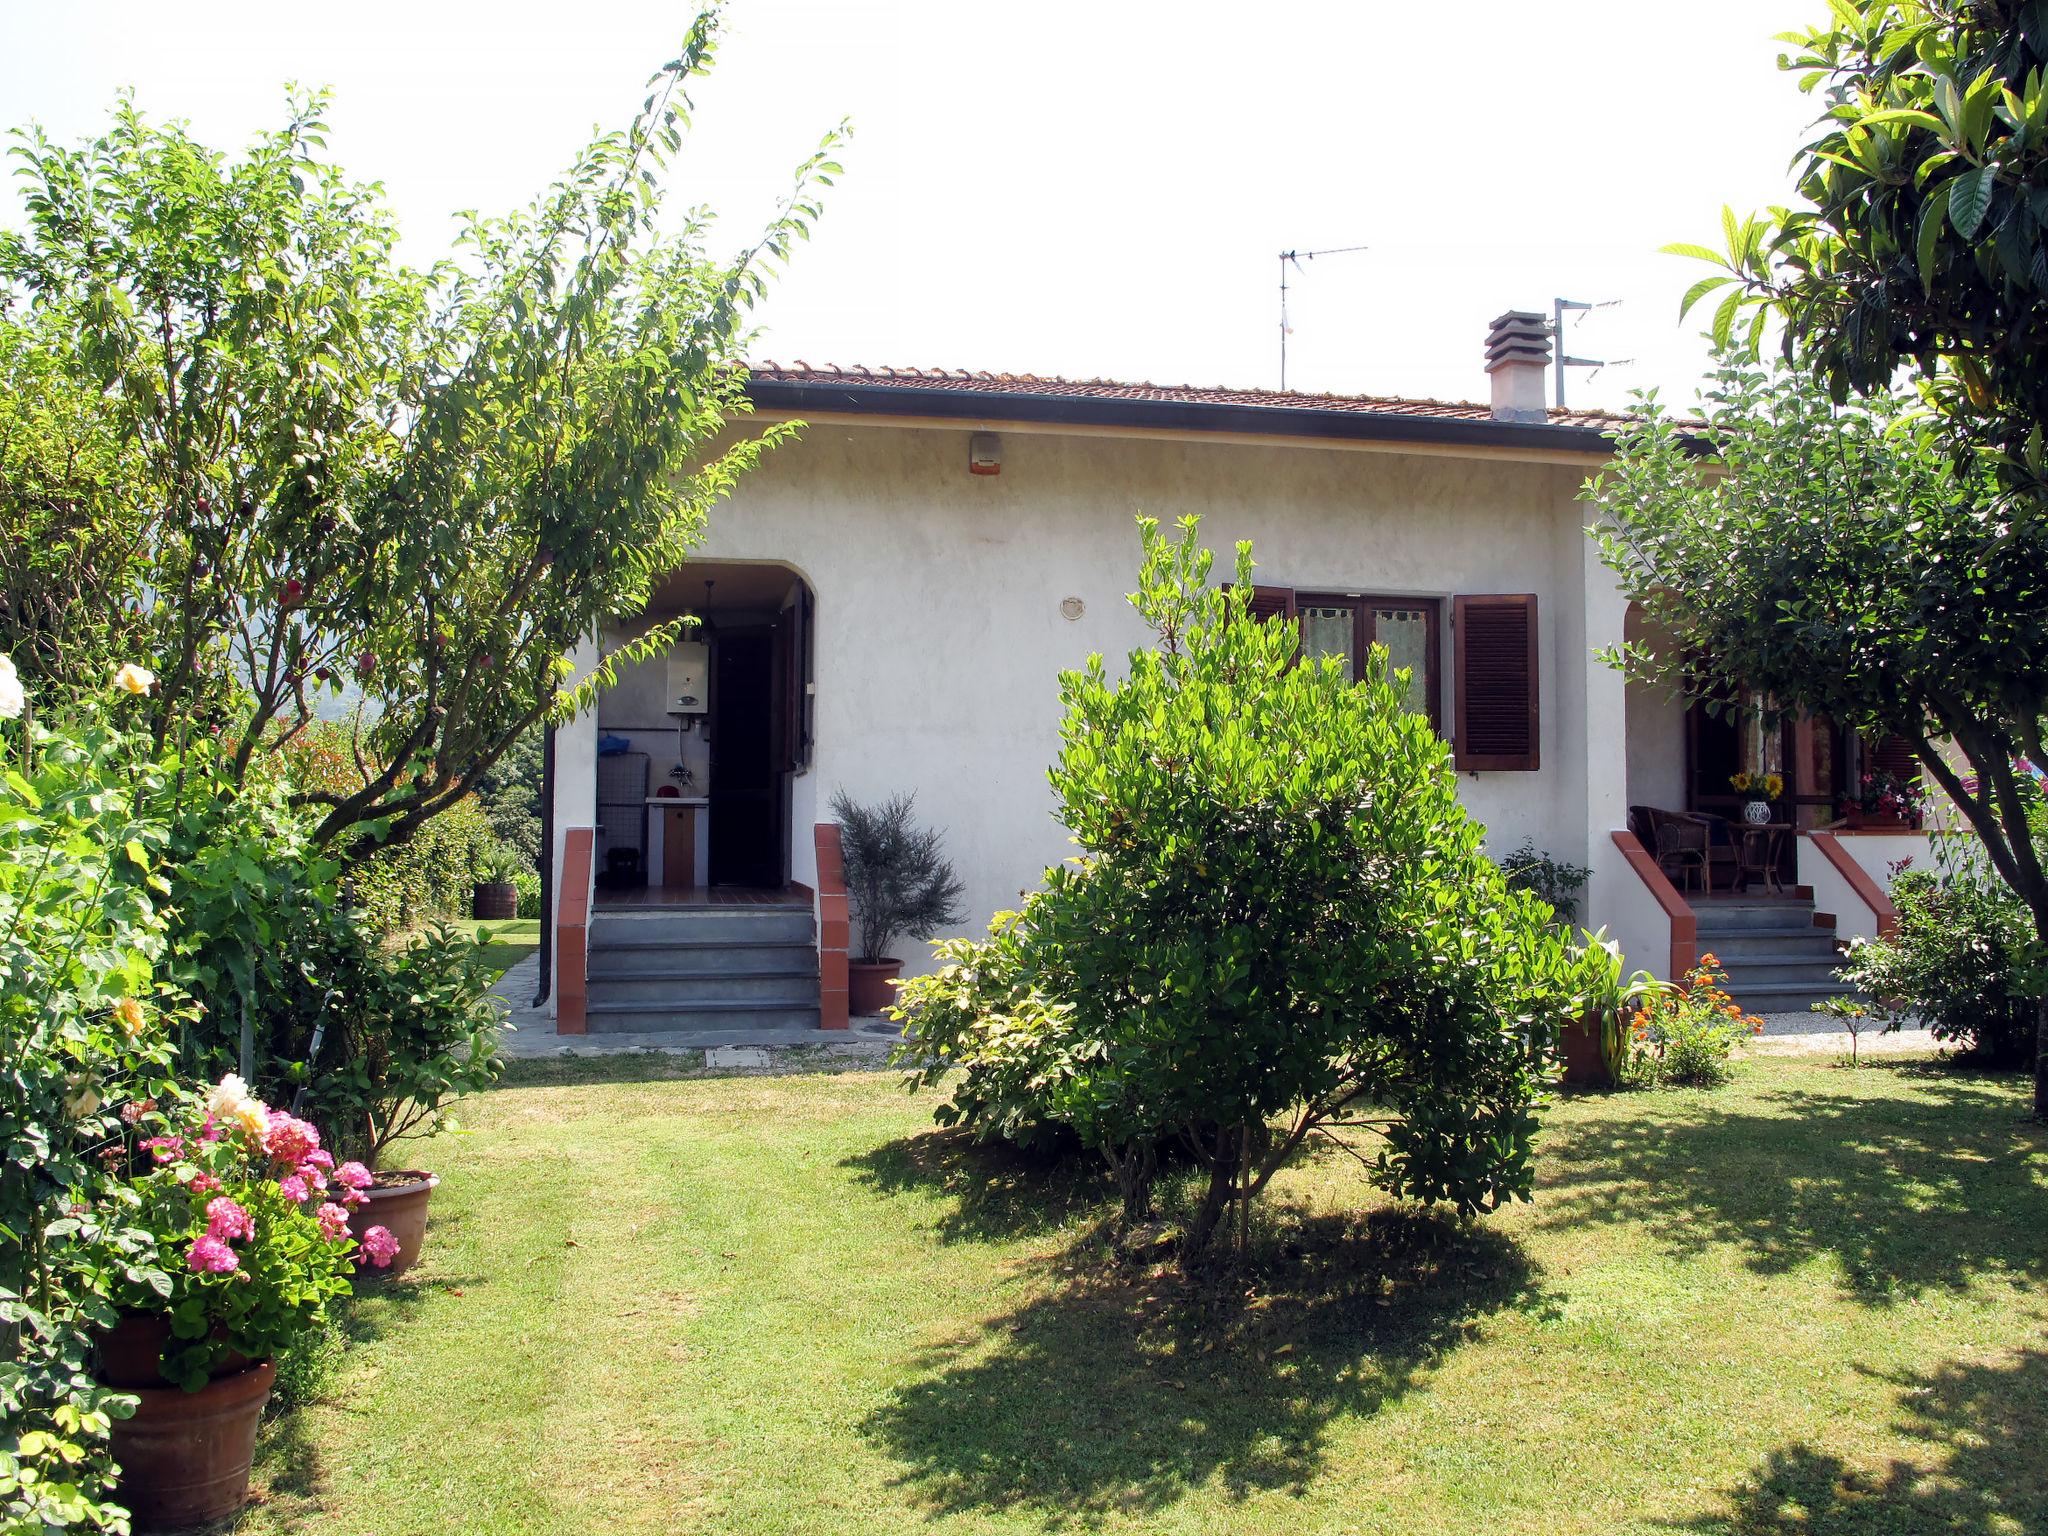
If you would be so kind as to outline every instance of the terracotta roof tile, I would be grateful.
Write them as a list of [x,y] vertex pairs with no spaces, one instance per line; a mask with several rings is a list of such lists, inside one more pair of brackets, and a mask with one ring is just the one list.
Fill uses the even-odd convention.
[[[1489,404],[1395,397],[1123,382],[1101,379],[1077,380],[1041,375],[938,369],[814,366],[800,360],[786,365],[767,360],[749,365],[752,378],[801,385],[851,385],[905,388],[940,388],[989,394],[1147,401],[1341,412],[1372,416],[1397,416],[1479,422],[1495,420]],[[1604,430],[1620,426],[1634,419],[1626,414],[1601,410],[1551,409],[1549,425]]]

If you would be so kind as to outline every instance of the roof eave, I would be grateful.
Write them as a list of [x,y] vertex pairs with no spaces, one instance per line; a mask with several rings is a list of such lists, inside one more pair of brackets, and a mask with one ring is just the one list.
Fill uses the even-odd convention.
[[1186,432],[1207,432],[1315,439],[1400,442],[1480,449],[1541,449],[1607,457],[1614,443],[1608,430],[1591,427],[1293,407],[984,391],[918,386],[802,381],[755,377],[746,386],[756,409],[806,413],[865,414]]

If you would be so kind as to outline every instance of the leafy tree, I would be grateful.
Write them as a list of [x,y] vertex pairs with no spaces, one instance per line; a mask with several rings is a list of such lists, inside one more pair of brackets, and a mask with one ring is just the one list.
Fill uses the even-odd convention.
[[[307,789],[323,844],[368,821],[399,837],[464,794],[536,721],[587,702],[609,671],[563,695],[567,653],[606,616],[640,607],[654,578],[683,559],[709,508],[787,427],[729,440],[718,435],[745,405],[739,359],[750,311],[775,267],[818,214],[837,133],[799,168],[792,193],[758,239],[731,262],[705,255],[708,215],[698,210],[664,231],[665,175],[690,116],[689,85],[712,64],[718,17],[702,15],[628,128],[599,136],[530,208],[505,218],[466,217],[457,259],[419,271],[396,260],[397,229],[374,187],[350,182],[325,154],[320,97],[295,97],[286,124],[232,161],[122,101],[104,135],[69,149],[30,129],[18,136],[27,227],[0,237],[0,306],[15,332],[0,365],[46,370],[62,387],[38,430],[35,474],[18,475],[0,446],[0,523],[36,528],[54,499],[83,534],[24,569],[31,584],[9,601],[33,620],[125,571],[106,549],[147,552],[133,595],[157,676],[151,726],[159,742],[191,724],[222,727],[237,773],[318,718],[321,697],[354,688],[365,698],[367,772],[352,790]],[[46,685],[99,685],[64,666],[64,643],[23,647]],[[637,641],[633,654],[653,654],[676,637],[670,624]]]
[[[1953,455],[1944,432],[1907,396],[1884,392],[1843,408],[1795,366],[1731,360],[1721,370],[1702,435],[1721,472],[1704,473],[1686,430],[1648,400],[1643,419],[1619,432],[1614,458],[1585,494],[1599,506],[1602,553],[1626,593],[1671,640],[1660,652],[1635,644],[1617,658],[1636,676],[1669,685],[1726,712],[1763,693],[1775,710],[1807,712],[1868,733],[1897,733],[1912,743],[1924,768],[1968,819],[1996,871],[2028,906],[2037,939],[2048,947],[2048,883],[2038,831],[2042,793],[2026,762],[2047,763],[2041,721],[2048,708],[2048,523],[2002,489],[1993,465]],[[2036,1058],[2035,1109],[2048,1116],[2048,1049]],[[2048,1005],[2038,1027],[2048,1044]]]
[[1720,289],[1713,330],[1725,346],[1749,309],[1747,334],[1753,348],[1773,313],[1785,321],[1785,343],[1826,380],[1834,398],[1888,390],[1902,365],[1915,364],[1928,376],[1954,422],[1979,444],[1992,444],[2030,482],[2044,478],[2040,423],[2048,418],[2048,5],[2040,0],[1830,0],[1827,23],[1785,36],[1794,49],[1779,62],[1825,103],[1819,134],[1794,157],[1801,204],[1742,219],[1724,212],[1725,253],[1685,244],[1668,248],[1724,267],[1692,287],[1685,307]]
[[540,730],[528,730],[509,748],[477,782],[477,796],[500,842],[515,853],[527,869],[538,868],[541,846],[544,735]]
[[930,1076],[964,1065],[953,1113],[1005,1134],[1042,1123],[1070,1128],[1117,1170],[1128,1220],[1146,1214],[1156,1146],[1177,1139],[1207,1174],[1206,1191],[1184,1234],[1184,1258],[1199,1261],[1234,1202],[1241,1214],[1308,1139],[1340,1125],[1369,1126],[1382,1138],[1369,1175],[1393,1193],[1477,1212],[1528,1194],[1538,1080],[1557,1028],[1573,1011],[1578,961],[1535,896],[1511,888],[1460,805],[1448,751],[1377,649],[1356,687],[1334,661],[1298,665],[1295,626],[1252,619],[1250,546],[1239,545],[1235,587],[1210,587],[1211,558],[1190,518],[1173,540],[1142,520],[1144,559],[1134,605],[1158,639],[1113,683],[1100,656],[1061,678],[1066,717],[1051,786],[1081,857],[1050,872],[1019,913],[999,915],[987,942],[941,945],[942,969],[903,987],[909,1051]]

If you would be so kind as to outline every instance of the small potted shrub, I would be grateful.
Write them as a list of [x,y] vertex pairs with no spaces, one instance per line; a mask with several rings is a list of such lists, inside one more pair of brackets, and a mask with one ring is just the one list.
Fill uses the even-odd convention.
[[[353,1248],[349,1209],[363,1205],[371,1174],[360,1163],[337,1163],[311,1124],[262,1104],[231,1074],[202,1096],[130,1104],[122,1115],[129,1144],[110,1147],[111,1158],[129,1157],[135,1173],[113,1185],[113,1205],[95,1228],[110,1234],[97,1261],[120,1318],[98,1341],[96,1378],[136,1400],[134,1413],[112,1425],[112,1453],[122,1469],[119,1494],[141,1529],[171,1529],[225,1518],[244,1503],[258,1422],[275,1377],[273,1357],[323,1321],[329,1300],[348,1291]],[[390,1233],[373,1226],[360,1243],[370,1263],[389,1262]]]
[[350,1218],[367,1253],[371,1227],[387,1229],[391,1248],[383,1273],[396,1277],[416,1263],[424,1239],[429,1199],[439,1177],[422,1169],[390,1167],[397,1143],[431,1135],[448,1124],[447,1112],[455,1098],[495,1081],[503,1068],[499,1045],[504,1025],[490,998],[479,946],[448,930],[435,931],[400,949],[387,950],[344,924],[327,928],[315,965],[322,991],[299,1024],[310,1044],[299,1069],[301,1110],[326,1129],[332,1146],[374,1170],[365,1203]]
[[849,1012],[856,1016],[877,1015],[891,1004],[903,961],[887,952],[902,935],[928,941],[938,929],[960,921],[962,885],[942,853],[940,833],[917,827],[912,818],[914,795],[899,795],[872,807],[857,804],[842,791],[835,796],[832,809],[840,825],[849,911],[857,939],[854,954],[849,957]]
[[497,843],[473,867],[475,882],[472,889],[471,910],[474,919],[494,921],[508,920],[518,916],[519,900],[518,878],[524,867],[514,850]]

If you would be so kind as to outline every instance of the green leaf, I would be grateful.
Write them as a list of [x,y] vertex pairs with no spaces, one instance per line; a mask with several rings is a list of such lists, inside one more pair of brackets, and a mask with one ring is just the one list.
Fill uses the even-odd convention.
[[1944,131],[1946,126],[1939,117],[1922,109],[1906,108],[1888,108],[1867,114],[1856,119],[1857,126],[1866,127],[1876,124],[1898,122],[1929,128],[1937,132]]
[[1945,184],[1952,189],[1947,210],[1951,225],[1961,237],[1967,240],[1973,238],[1982,224],[1990,206],[1994,177],[1993,167],[1986,165],[1964,173]]
[[1717,349],[1725,349],[1730,345],[1734,322],[1743,300],[1744,295],[1738,290],[1727,295],[1718,308],[1712,321],[1712,338]]
[[1943,220],[1946,215],[1955,183],[1950,181],[1941,184],[1924,202],[1916,238],[1916,269],[1923,292],[1931,293],[1933,289],[1933,259]]
[[146,870],[149,866],[148,858],[141,844],[134,839],[130,839],[125,844],[124,850],[129,861],[139,868]]
[[1736,281],[1734,277],[1727,275],[1709,275],[1692,285],[1682,299],[1679,318],[1681,322],[1701,297],[1717,288]]
[[1658,249],[1661,253],[1688,257],[1724,267],[1730,266],[1727,257],[1697,243],[1677,242],[1664,245]]

